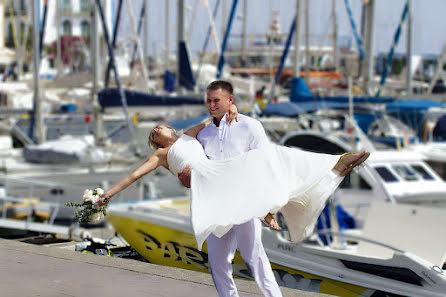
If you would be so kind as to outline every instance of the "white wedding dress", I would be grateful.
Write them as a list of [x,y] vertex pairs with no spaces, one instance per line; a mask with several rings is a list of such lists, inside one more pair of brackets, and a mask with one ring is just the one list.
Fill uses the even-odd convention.
[[191,216],[193,230],[200,250],[207,236],[212,233],[219,237],[223,236],[234,225],[246,222],[255,217],[262,218],[269,212],[275,213],[280,209],[284,215],[290,234],[291,240],[297,243],[311,234],[320,213],[324,207],[327,200],[343,179],[331,170],[338,160],[340,156],[307,152],[297,149],[271,144],[264,148],[252,150],[235,158],[223,160],[208,160],[200,143],[194,138],[183,134],[169,150],[167,157],[169,169],[175,176],[188,165],[192,166],[191,183]]

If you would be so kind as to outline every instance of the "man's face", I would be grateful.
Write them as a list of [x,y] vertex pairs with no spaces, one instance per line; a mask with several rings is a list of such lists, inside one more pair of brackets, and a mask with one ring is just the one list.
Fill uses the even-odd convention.
[[233,96],[226,91],[222,89],[215,90],[207,90],[207,96],[206,105],[210,114],[218,120],[221,120],[224,115],[229,111],[229,109],[233,102]]

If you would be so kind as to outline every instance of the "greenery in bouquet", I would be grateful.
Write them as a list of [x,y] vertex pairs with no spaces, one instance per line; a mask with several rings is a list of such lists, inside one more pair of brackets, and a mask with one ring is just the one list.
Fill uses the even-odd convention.
[[[106,215],[106,206],[99,206],[97,202],[99,198],[104,192],[101,188],[97,188],[93,190],[86,189],[84,193],[82,203],[75,203],[71,202],[64,205],[71,207],[80,208],[80,210],[74,212],[75,218],[79,223],[96,223],[103,219]],[[104,202],[108,201],[107,197]]]

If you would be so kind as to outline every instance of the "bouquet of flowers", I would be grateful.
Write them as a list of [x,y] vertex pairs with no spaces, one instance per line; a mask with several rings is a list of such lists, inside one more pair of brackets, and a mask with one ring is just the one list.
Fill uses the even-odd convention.
[[[104,190],[100,188],[97,188],[93,190],[86,189],[83,196],[83,203],[67,203],[64,205],[71,207],[82,208],[74,213],[76,221],[77,219],[79,223],[97,223],[105,217],[106,213],[106,206],[99,206],[97,202],[99,198],[104,192]],[[107,197],[104,201],[105,202],[109,201]]]

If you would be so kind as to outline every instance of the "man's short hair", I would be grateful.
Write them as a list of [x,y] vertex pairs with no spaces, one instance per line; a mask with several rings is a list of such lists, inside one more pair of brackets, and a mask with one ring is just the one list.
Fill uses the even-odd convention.
[[231,83],[227,81],[221,80],[217,80],[212,82],[208,85],[207,90],[217,91],[215,90],[221,89],[226,91],[231,95],[233,95],[233,87]]

